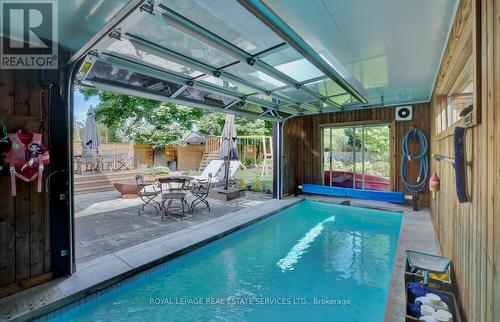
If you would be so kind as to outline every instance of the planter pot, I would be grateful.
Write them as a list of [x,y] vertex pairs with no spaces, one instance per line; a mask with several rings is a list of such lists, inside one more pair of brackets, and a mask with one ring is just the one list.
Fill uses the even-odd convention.
[[153,182],[158,180],[159,178],[163,178],[168,176],[168,173],[163,173],[165,174],[151,175],[143,175],[145,180],[149,182]]
[[156,181],[158,178],[158,176],[144,175],[143,175],[145,180],[150,182],[152,181]]
[[122,198],[127,199],[137,198],[138,196],[138,188],[136,184],[132,182],[128,182],[130,183],[114,183],[113,185],[115,189],[119,192],[120,192]]

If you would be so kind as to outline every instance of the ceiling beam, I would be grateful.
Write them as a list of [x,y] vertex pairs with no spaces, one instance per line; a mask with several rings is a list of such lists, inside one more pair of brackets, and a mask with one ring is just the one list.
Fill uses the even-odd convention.
[[252,55],[252,57],[262,59],[260,58],[266,57],[281,51],[290,46],[286,43],[284,42],[282,43],[281,43],[272,47],[265,49],[257,53]]

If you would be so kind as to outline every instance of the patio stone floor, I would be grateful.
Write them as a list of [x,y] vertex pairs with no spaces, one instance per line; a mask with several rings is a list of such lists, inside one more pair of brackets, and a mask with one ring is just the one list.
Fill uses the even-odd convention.
[[162,223],[161,218],[152,207],[148,207],[139,217],[138,212],[143,203],[141,199],[121,199],[119,192],[113,191],[85,194],[75,196],[75,233],[76,261],[78,265],[93,259],[110,254],[129,247],[133,246],[203,223],[244,208],[254,207],[272,199],[272,196],[259,193],[247,192],[245,197],[227,202],[210,198],[211,212],[200,206],[193,214],[181,221],[170,217],[165,217]]

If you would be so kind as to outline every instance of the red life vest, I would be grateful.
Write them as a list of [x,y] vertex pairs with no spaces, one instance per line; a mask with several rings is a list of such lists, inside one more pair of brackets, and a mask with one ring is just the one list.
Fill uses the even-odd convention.
[[10,140],[11,144],[10,149],[6,152],[4,161],[9,164],[11,179],[11,188],[12,196],[16,196],[16,177],[26,182],[32,182],[38,177],[37,192],[42,192],[42,178],[44,167],[44,165],[49,164],[49,152],[42,144],[42,135],[37,133],[32,133],[26,134],[19,132],[10,134]]

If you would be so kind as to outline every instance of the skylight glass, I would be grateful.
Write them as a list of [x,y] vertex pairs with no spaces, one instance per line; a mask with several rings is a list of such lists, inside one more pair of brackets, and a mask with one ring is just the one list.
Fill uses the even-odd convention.
[[161,67],[182,75],[192,78],[197,77],[204,74],[198,71],[171,61],[167,59],[153,54],[135,47],[129,40],[125,39],[121,39],[113,42],[105,51],[118,53],[129,57],[135,60],[139,60],[147,63]]
[[284,42],[277,35],[250,13],[238,4],[237,1],[219,0],[162,0],[161,2],[165,6],[233,44],[251,54],[254,54]]
[[252,94],[256,91],[248,87],[230,82],[213,76],[209,76],[202,79],[201,82],[205,82],[227,89],[244,94],[245,95]]
[[225,70],[247,80],[259,86],[270,90],[275,88],[282,87],[286,84],[262,72],[256,70],[250,66],[246,64],[238,64],[225,69]]
[[276,92],[277,93],[284,96],[291,98],[295,101],[300,102],[309,101],[313,101],[318,100],[309,94],[294,87],[288,87],[290,88],[283,89]]
[[325,75],[302,56],[294,49],[288,46],[287,48],[279,51],[268,56],[262,58],[261,60],[274,67],[280,71],[300,82],[319,77]]
[[221,67],[229,64],[235,61],[235,59],[217,49],[210,46],[199,40],[168,25],[166,21],[161,14],[157,13],[152,15],[148,14],[141,15],[141,20],[128,31],[129,33],[151,42],[179,53],[196,60],[215,67]]
[[306,87],[315,91],[323,96],[328,97],[334,96],[345,93],[347,94],[344,89],[343,89],[336,83],[330,79],[324,79],[326,80],[322,80],[307,84]]

